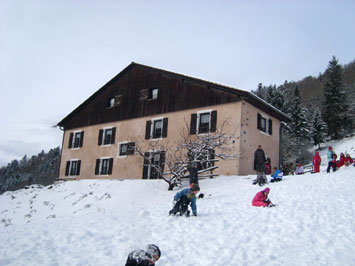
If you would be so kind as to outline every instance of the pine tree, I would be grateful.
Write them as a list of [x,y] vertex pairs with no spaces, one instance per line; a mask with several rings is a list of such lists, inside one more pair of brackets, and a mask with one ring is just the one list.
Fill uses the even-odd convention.
[[298,86],[296,86],[294,92],[294,96],[289,111],[289,116],[291,117],[290,130],[290,135],[300,141],[307,139],[310,139],[310,135],[309,126],[307,120],[307,109],[301,107],[301,103],[300,94]]
[[332,60],[329,62],[327,70],[325,71],[324,80],[324,94],[325,98],[323,115],[323,119],[326,123],[328,127],[328,135],[333,139],[339,139],[342,135],[347,126],[346,114],[348,110],[348,107],[343,89],[344,89],[343,82],[343,67],[339,64],[337,59],[333,56]]
[[318,145],[319,149],[320,148],[320,144],[325,142],[327,137],[327,126],[322,119],[321,113],[319,109],[318,108],[314,110],[312,124],[311,137],[314,145]]

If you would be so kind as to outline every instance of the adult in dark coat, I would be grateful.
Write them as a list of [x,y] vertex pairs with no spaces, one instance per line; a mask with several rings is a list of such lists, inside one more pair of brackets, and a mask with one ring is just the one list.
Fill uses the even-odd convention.
[[265,163],[266,159],[265,154],[261,147],[261,145],[258,145],[258,147],[256,151],[254,153],[254,170],[257,171],[262,171],[264,174],[265,170]]
[[192,165],[189,170],[190,174],[189,179],[190,187],[194,184],[199,184],[198,181],[198,164],[195,162],[193,162]]

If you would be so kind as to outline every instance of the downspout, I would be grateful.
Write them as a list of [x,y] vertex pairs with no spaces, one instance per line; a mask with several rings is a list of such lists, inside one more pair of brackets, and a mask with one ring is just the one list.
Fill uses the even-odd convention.
[[280,169],[284,170],[282,168],[283,164],[282,147],[282,136],[283,128],[285,124],[284,122],[280,121],[281,123],[280,122],[279,135],[279,169]]
[[60,154],[59,165],[57,175],[58,180],[59,178],[60,171],[62,156],[63,149],[64,139],[64,131],[63,127],[60,127],[59,125],[59,129],[63,131],[62,144]]

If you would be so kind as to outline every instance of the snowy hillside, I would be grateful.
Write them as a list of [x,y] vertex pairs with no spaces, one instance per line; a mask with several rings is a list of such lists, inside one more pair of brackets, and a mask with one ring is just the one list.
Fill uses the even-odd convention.
[[[156,265],[188,266],[253,265],[355,265],[355,192],[355,167],[343,167],[335,173],[325,173],[325,150],[321,153],[323,160],[321,173],[298,176],[286,176],[282,182],[266,184],[271,189],[270,198],[278,206],[274,208],[260,208],[251,206],[252,197],[262,188],[251,184],[254,176],[236,176],[202,180],[200,184],[206,198],[197,200],[198,217],[168,217],[168,212],[172,206],[172,199],[177,190],[167,192],[167,184],[160,180],[150,180],[99,181],[94,180],[59,183],[53,186],[8,192],[0,196],[0,265],[124,265],[129,252],[136,248],[144,249],[148,243],[158,244],[163,255]],[[355,158],[355,137],[341,143],[331,143],[337,154],[347,151]]]

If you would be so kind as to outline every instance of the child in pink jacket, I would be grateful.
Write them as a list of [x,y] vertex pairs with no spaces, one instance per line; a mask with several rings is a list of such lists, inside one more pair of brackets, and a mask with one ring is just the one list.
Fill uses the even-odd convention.
[[265,188],[265,189],[257,193],[254,197],[252,201],[252,205],[255,206],[257,206],[270,207],[275,205],[268,199],[268,195],[270,191],[270,188]]

